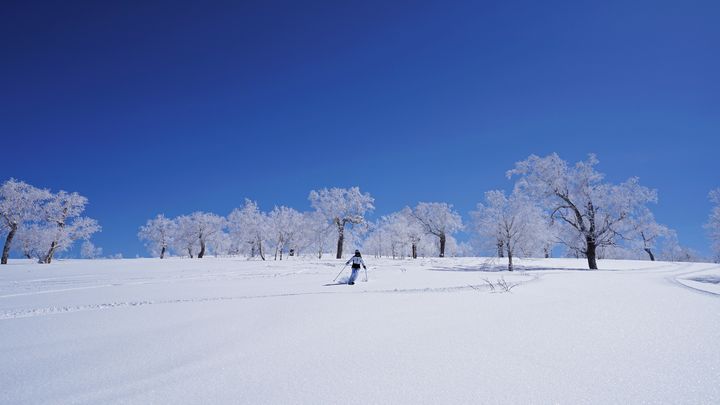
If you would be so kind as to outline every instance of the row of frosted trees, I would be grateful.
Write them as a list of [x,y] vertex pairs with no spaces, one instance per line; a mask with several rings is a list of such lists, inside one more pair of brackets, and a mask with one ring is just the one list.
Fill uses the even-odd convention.
[[341,257],[348,240],[354,244],[360,234],[366,230],[365,214],[374,208],[372,197],[356,188],[348,189],[335,188],[312,191],[309,198],[315,211],[301,212],[287,206],[277,206],[268,212],[262,212],[255,201],[246,200],[244,206],[235,209],[226,217],[210,213],[198,212],[170,219],[162,215],[148,221],[139,231],[139,238],[145,242],[150,251],[162,258],[170,251],[180,255],[201,258],[208,254],[242,254],[264,260],[269,255],[282,261],[284,254],[298,255],[302,252],[309,252],[320,257],[329,250],[332,243],[336,241],[336,257]]
[[[598,258],[638,258],[643,255],[651,260],[691,261],[699,258],[695,252],[679,245],[676,232],[656,222],[649,206],[657,200],[657,192],[640,185],[636,177],[619,184],[608,183],[595,168],[598,162],[594,156],[572,165],[553,154],[545,157],[531,156],[506,173],[515,183],[510,194],[500,190],[487,191],[484,199],[471,214],[470,226],[464,225],[460,215],[447,203],[420,203],[413,208],[407,207],[370,223],[364,216],[374,209],[374,198],[356,188],[346,189],[335,188],[312,191],[309,196],[312,211],[300,212],[288,207],[276,207],[270,212],[262,212],[254,201],[249,201],[226,217],[199,212],[170,219],[160,215],[142,227],[139,234],[154,254],[164,257],[168,252],[202,258],[208,252],[215,254],[243,254],[253,257],[282,259],[283,254],[311,253],[320,257],[333,249],[337,258],[341,258],[346,248],[362,246],[367,252],[380,256],[403,257],[462,255],[492,252],[508,259],[508,267],[512,270],[512,259],[517,256],[548,257],[554,252],[587,259],[589,268],[597,268]],[[42,263],[50,263],[56,254],[68,250],[76,240],[85,240],[81,253],[87,257],[98,256],[98,250],[88,241],[91,235],[101,229],[96,220],[82,216],[88,199],[76,193],[40,189],[21,181],[9,179],[0,186],[0,233],[4,240],[0,263],[7,264],[11,250]],[[709,193],[713,206],[706,226],[715,260],[720,260],[720,188]],[[473,244],[457,243],[453,235],[464,228],[474,235]]]
[[[471,222],[469,229],[475,237],[473,247],[463,247],[462,251],[484,252],[507,258],[509,271],[513,269],[513,258],[517,256],[532,257],[549,257],[558,250],[570,257],[586,258],[590,269],[597,269],[598,258],[639,258],[643,256],[651,260],[655,260],[658,247],[662,246],[662,258],[669,260],[694,260],[698,255],[678,245],[675,232],[663,225],[657,223],[648,205],[657,201],[657,192],[642,186],[635,177],[620,184],[611,184],[604,181],[602,174],[596,171],[597,159],[592,155],[585,161],[570,165],[555,154],[544,157],[531,156],[507,172],[507,177],[517,179],[511,192],[494,190],[486,192],[484,198],[470,214]],[[405,209],[381,218],[364,246],[379,255],[402,256],[415,256],[415,247],[421,244],[425,236],[430,234],[427,221],[417,221],[417,209]],[[463,227],[458,216],[456,221],[449,220],[429,222],[453,225],[444,233],[450,233]],[[419,206],[435,206],[440,204],[422,204]],[[447,213],[446,209],[433,212]]]
[[[341,258],[347,245],[360,246],[368,253],[378,256],[402,257],[468,255],[489,251],[508,260],[508,268],[512,270],[514,256],[547,257],[558,251],[566,256],[586,258],[590,269],[596,269],[598,258],[647,258],[654,261],[657,255],[666,260],[697,260],[696,253],[679,245],[674,231],[656,222],[649,206],[657,201],[657,192],[641,185],[636,177],[619,184],[608,183],[596,168],[598,161],[594,155],[573,165],[563,160],[556,153],[543,157],[532,155],[507,172],[507,178],[516,180],[510,193],[500,190],[488,191],[475,210],[470,213],[471,223],[468,227],[450,204],[421,202],[414,207],[407,207],[372,222],[366,220],[365,215],[374,209],[374,198],[356,188],[345,189],[335,188],[312,191],[309,196],[312,211],[300,212],[288,207],[276,207],[270,212],[262,212],[256,203],[250,200],[226,217],[199,212],[170,219],[160,215],[141,228],[139,235],[153,252],[162,257],[170,250],[179,255],[202,257],[209,251],[216,254],[243,254],[264,259],[270,254],[276,259],[282,259],[283,253],[292,254],[311,252],[319,257],[334,248],[336,258]],[[715,205],[707,226],[716,255],[720,249],[720,190],[710,194]],[[454,234],[466,228],[475,236],[472,244],[456,242]]]
[[61,191],[54,193],[46,189],[41,189],[21,181],[9,179],[0,186],[0,234],[5,236],[0,262],[6,265],[11,251],[16,251],[28,259],[35,258],[40,263],[51,263],[56,254],[70,249],[76,240],[88,240],[91,235],[101,230],[96,220],[82,216],[88,199],[78,193]]

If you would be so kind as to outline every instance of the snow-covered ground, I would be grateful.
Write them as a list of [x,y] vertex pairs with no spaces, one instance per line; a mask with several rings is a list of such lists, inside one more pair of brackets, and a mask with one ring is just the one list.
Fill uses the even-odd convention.
[[[61,261],[48,266],[19,261],[0,268],[0,404],[44,403],[246,403],[253,404],[324,403],[623,404],[652,403],[675,404],[720,404],[720,265],[635,261],[600,261],[600,271],[587,271],[583,260],[562,259],[520,260],[516,273],[498,272],[505,264],[488,259],[460,259],[376,260],[368,256],[369,280],[352,286],[330,284],[342,265],[334,260],[249,261],[244,259],[159,259]],[[509,293],[491,293],[484,280],[495,282],[501,278],[518,285]]]

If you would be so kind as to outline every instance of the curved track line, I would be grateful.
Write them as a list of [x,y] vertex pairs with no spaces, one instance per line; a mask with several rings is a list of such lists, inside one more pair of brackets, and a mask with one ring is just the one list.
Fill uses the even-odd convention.
[[[230,296],[220,297],[206,297],[156,301],[150,300],[106,303],[70,306],[58,306],[7,311],[0,313],[0,320],[5,320],[77,312],[110,309],[128,307],[139,307],[148,305],[217,302],[236,300],[302,296],[336,294],[402,294],[425,293],[445,293],[484,289],[488,289],[487,284],[470,285],[443,287],[432,287],[408,289],[395,289],[356,291],[329,291],[309,292],[287,293],[260,295]],[[533,276],[530,280],[517,282],[519,285],[538,280]]]

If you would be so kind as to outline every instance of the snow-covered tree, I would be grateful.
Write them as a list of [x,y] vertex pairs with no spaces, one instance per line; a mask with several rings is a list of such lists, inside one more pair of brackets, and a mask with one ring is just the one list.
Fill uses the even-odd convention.
[[101,247],[96,247],[91,241],[87,240],[82,243],[80,251],[80,257],[84,259],[94,259],[98,258],[102,256],[102,251],[103,251]]
[[175,223],[174,231],[171,238],[173,249],[175,252],[183,255],[187,254],[190,258],[194,258],[199,246],[199,241],[197,229],[192,218],[188,215],[180,215],[172,221]]
[[426,235],[432,235],[438,238],[439,244],[439,257],[444,257],[447,238],[456,232],[463,229],[463,224],[460,215],[452,209],[452,205],[446,203],[430,202],[432,203],[421,202],[412,210],[412,216],[420,223]]
[[100,227],[96,220],[89,218],[79,216],[84,212],[87,202],[87,198],[75,192],[71,193],[61,191],[52,196],[50,200],[43,205],[42,210],[42,215],[46,224],[45,231],[53,235],[48,251],[41,262],[47,264],[51,263],[53,258],[56,253],[69,249],[72,245],[74,241],[83,239],[86,240],[94,233],[100,231]]
[[235,209],[228,215],[228,227],[232,238],[239,243],[238,246],[245,245],[249,247],[249,256],[254,258],[257,253],[263,261],[265,258],[263,244],[268,235],[267,215],[260,210],[256,202],[246,198],[244,207]]
[[529,198],[516,190],[508,197],[503,191],[493,190],[485,193],[485,203],[478,203],[476,211],[471,212],[475,225],[476,232],[483,238],[506,252],[508,260],[508,270],[513,272],[513,257],[521,253],[528,255],[538,252],[542,249],[547,238],[547,231],[543,213]]
[[199,259],[204,257],[209,243],[213,243],[215,236],[222,232],[225,225],[225,219],[222,217],[212,213],[202,212],[197,211],[187,216],[188,237],[193,236],[196,238],[199,245],[199,250],[197,256]]
[[325,253],[332,242],[334,227],[333,225],[328,223],[322,214],[315,211],[313,212],[307,212],[303,213],[304,219],[304,224],[302,229],[304,245],[317,253],[318,259],[321,259],[324,253]]
[[699,253],[692,249],[680,244],[677,234],[674,230],[669,230],[667,235],[663,239],[663,243],[661,244],[659,256],[663,261],[682,262],[698,262],[703,260]]
[[404,207],[398,214],[396,220],[398,223],[397,225],[401,231],[401,234],[410,248],[410,256],[414,259],[416,259],[418,255],[418,246],[425,232],[422,224],[413,214],[413,210],[408,207]]
[[211,254],[217,257],[223,255],[229,255],[238,254],[237,245],[233,243],[233,241],[228,232],[221,230],[208,237],[207,242],[207,254]]
[[383,250],[384,248],[384,236],[382,231],[379,227],[378,222],[368,222],[368,230],[369,232],[367,237],[364,241],[362,248],[364,252],[369,252],[375,256],[375,258],[379,258],[383,256],[384,252]]
[[140,227],[138,237],[141,241],[145,241],[146,246],[152,255],[159,255],[159,259],[163,259],[169,248],[173,242],[173,236],[176,231],[176,223],[162,214],[158,214],[156,218],[148,220],[146,225]]
[[592,153],[586,161],[581,161],[571,167],[555,153],[545,157],[531,156],[526,160],[516,163],[515,169],[508,171],[508,177],[518,176],[517,187],[543,203],[555,220],[561,223],[581,240],[581,253],[587,258],[589,269],[597,269],[597,247],[614,245],[621,236],[621,231],[626,228],[633,214],[648,203],[656,201],[656,192],[640,185],[637,178],[632,178],[618,185],[603,182],[603,175],[593,168],[599,162]]
[[711,242],[711,246],[715,261],[720,261],[720,187],[710,192],[709,196],[710,200],[714,205],[711,210],[708,221],[705,225],[709,237]]
[[362,193],[358,187],[353,187],[349,189],[336,188],[316,190],[312,190],[309,195],[309,199],[313,208],[318,212],[329,222],[335,225],[337,232],[337,248],[336,259],[342,258],[344,241],[345,241],[345,229],[347,224],[356,225],[366,225],[364,214],[374,209],[373,203],[374,199],[367,193]]
[[14,250],[18,251],[21,255],[29,259],[35,258],[40,264],[44,259],[48,248],[51,244],[54,236],[51,228],[43,224],[33,223],[24,224],[18,229],[16,238],[17,240]]
[[385,255],[395,258],[408,256],[416,259],[418,255],[418,246],[425,232],[421,225],[413,215],[412,211],[408,206],[399,211],[382,217],[375,223],[370,226],[371,230],[370,234],[366,240],[364,249],[374,252],[376,256],[381,256]]
[[270,231],[272,236],[275,249],[275,260],[279,259],[282,260],[285,248],[291,246],[299,236],[303,225],[303,215],[294,209],[284,206],[276,207],[268,214],[268,222]]
[[405,256],[406,250],[407,238],[405,234],[405,230],[403,220],[404,218],[398,213],[392,213],[392,214],[381,217],[378,223],[378,230],[383,233],[384,237],[383,241],[385,242],[384,250],[389,252],[393,259]]
[[622,233],[629,235],[630,241],[630,249],[640,249],[646,253],[651,261],[655,261],[655,254],[652,252],[656,249],[658,241],[662,238],[666,237],[671,233],[669,228],[656,222],[653,213],[648,209],[643,207],[638,214],[632,217],[630,221],[629,230]]
[[7,264],[8,259],[13,240],[19,228],[25,223],[40,219],[42,204],[51,198],[51,193],[47,190],[42,190],[20,181],[11,178],[0,186],[0,231],[7,232],[2,253],[0,260],[0,264]]

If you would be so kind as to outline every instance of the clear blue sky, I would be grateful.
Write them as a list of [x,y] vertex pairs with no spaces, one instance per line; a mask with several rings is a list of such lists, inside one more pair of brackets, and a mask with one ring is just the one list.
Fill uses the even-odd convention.
[[681,242],[707,254],[707,243],[702,226],[711,208],[706,193],[720,184],[720,3],[716,1],[601,1],[395,2],[366,0],[353,2],[203,2],[5,1],[0,8],[0,178],[16,177],[38,186],[79,192],[91,199],[87,214],[99,220],[105,230],[93,239],[108,253],[146,254],[136,237],[137,227],[159,212],[172,216],[201,209],[225,215],[249,196],[267,209],[278,203],[308,210],[307,193],[314,188],[358,185],[376,198],[377,214],[385,214],[420,201],[450,201],[465,217],[488,189],[512,187],[503,173],[530,154],[557,153],[573,162],[594,151],[602,161],[599,167],[614,182],[638,175],[644,185],[659,189],[658,220],[678,230]]

